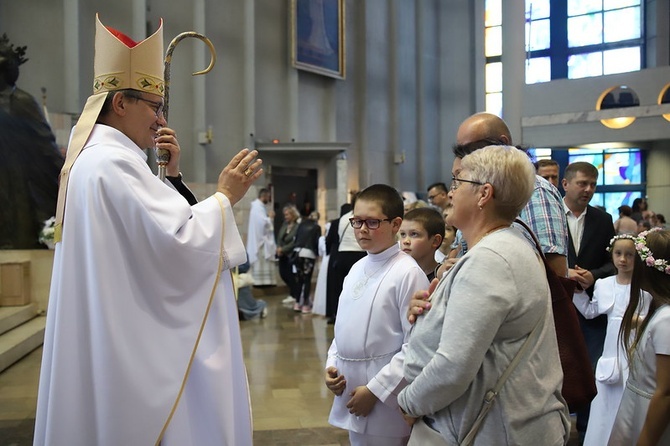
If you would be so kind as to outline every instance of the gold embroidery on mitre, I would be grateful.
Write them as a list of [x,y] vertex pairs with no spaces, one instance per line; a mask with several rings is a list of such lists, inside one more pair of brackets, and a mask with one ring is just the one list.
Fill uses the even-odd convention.
[[104,26],[96,14],[95,56],[94,63],[94,92],[114,91],[128,88],[158,95],[164,96],[165,86],[163,78],[164,74],[163,47],[163,36],[162,19],[156,32],[140,42],[136,42],[121,32]]
[[122,88],[123,81],[122,77],[121,77],[116,74],[124,74],[121,72],[115,73],[101,75],[95,78],[93,86],[94,93],[98,93],[104,91],[108,91],[117,90]]
[[162,96],[164,95],[165,85],[164,80],[144,73],[135,73],[140,76],[136,79],[136,83],[140,90],[155,94]]

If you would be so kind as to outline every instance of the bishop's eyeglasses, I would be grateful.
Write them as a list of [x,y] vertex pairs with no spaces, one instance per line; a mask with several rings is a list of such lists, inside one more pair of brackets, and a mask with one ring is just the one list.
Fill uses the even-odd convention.
[[156,115],[156,117],[161,117],[164,109],[164,103],[162,102],[150,100],[142,97],[135,97],[135,99],[140,100],[148,104],[150,104],[150,106],[154,111]]

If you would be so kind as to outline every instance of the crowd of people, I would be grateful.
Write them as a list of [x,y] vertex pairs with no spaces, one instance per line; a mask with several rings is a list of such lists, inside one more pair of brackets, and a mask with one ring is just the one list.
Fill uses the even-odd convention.
[[[427,205],[405,203],[395,187],[373,184],[359,192],[322,235],[316,211],[303,216],[290,206],[283,208],[284,223],[276,235],[267,208],[272,193],[263,187],[251,206],[246,245],[238,232],[233,209],[263,172],[258,152],[241,149],[221,171],[215,194],[198,202],[182,181],[179,142],[163,116],[164,97],[162,24],[152,36],[139,43],[96,20],[96,64],[94,89],[75,128],[60,179],[56,214],[57,232],[35,427],[35,444],[102,445],[133,444],[187,445],[252,445],[250,398],[237,319],[267,315],[266,302],[254,300],[250,288],[274,285],[276,268],[291,294],[284,301],[303,314],[313,311],[312,275],[320,252],[327,253],[325,312],[335,331],[324,365],[324,384],[334,394],[329,423],[348,431],[351,445],[566,445],[571,432],[571,416],[566,401],[547,270],[575,281],[574,299],[593,370],[584,379],[596,379],[599,392],[592,404],[579,407],[575,425],[585,445],[670,445],[670,232],[664,229],[664,216],[650,212],[644,199],[632,204],[615,223],[607,212],[589,204],[596,190],[598,170],[589,163],[574,162],[561,173],[551,162],[534,167],[524,150],[514,146],[508,126],[499,117],[482,112],[466,118],[457,131],[450,185],[442,182],[429,185]],[[148,166],[144,149],[155,147],[170,151],[166,180],[157,179]]]
[[[670,297],[663,285],[652,287],[641,278],[649,276],[667,284],[670,271],[667,259],[670,249],[663,216],[648,211],[645,199],[636,199],[632,207],[622,206],[616,223],[604,209],[589,204],[596,190],[598,170],[586,161],[568,164],[561,179],[558,163],[547,159],[532,165],[525,150],[513,146],[507,127],[499,117],[480,112],[465,120],[458,131],[451,185],[436,182],[427,188],[427,201],[405,199],[401,222],[389,203],[401,204],[403,197],[378,196],[367,190],[362,191],[375,205],[356,206],[345,217],[368,257],[354,264],[340,293],[334,339],[326,364],[325,384],[335,395],[330,423],[349,430],[351,444],[445,445],[450,444],[567,444],[571,429],[570,411],[562,394],[563,374],[556,366],[560,359],[548,285],[536,252],[514,219],[521,218],[535,234],[552,271],[575,282],[574,303],[591,364],[592,377],[599,392],[591,404],[582,405],[574,414],[580,445],[666,444],[670,439],[670,416],[668,412],[670,330],[663,322]],[[410,290],[384,279],[393,266],[379,263],[397,249],[411,256],[430,284],[428,288]],[[408,335],[402,316],[397,324],[397,304],[410,299],[407,321],[415,325]],[[370,251],[370,240],[380,236],[385,223],[386,241]],[[387,410],[398,405],[409,429],[399,429],[397,412]],[[394,280],[405,281],[414,270],[407,267],[405,274],[391,273]],[[495,404],[485,403],[495,388]],[[379,326],[374,312],[388,324]],[[403,380],[398,379],[401,358]]]

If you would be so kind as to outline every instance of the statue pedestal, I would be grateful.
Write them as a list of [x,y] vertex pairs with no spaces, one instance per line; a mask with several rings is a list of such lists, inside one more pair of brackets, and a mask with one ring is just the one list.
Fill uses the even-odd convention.
[[0,263],[0,306],[22,306],[27,305],[31,302],[30,283],[30,261],[24,261],[22,262]]
[[0,289],[5,288],[14,290],[23,289],[29,294],[29,302],[36,304],[38,313],[46,313],[52,272],[54,251],[52,250],[0,250],[0,263],[9,267],[8,272],[3,279],[0,275],[0,281],[5,281],[22,280],[15,273],[20,270],[19,275],[23,274],[23,269],[25,264],[26,283],[6,283],[0,282]]

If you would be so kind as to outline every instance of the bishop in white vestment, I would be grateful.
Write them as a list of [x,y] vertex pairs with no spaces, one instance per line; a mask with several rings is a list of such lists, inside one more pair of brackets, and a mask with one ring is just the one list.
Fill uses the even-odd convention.
[[[218,192],[192,207],[170,182],[160,180],[150,171],[143,148],[149,145],[169,146],[172,157],[166,175],[177,175],[179,147],[162,114],[161,83],[139,82],[134,78],[162,80],[162,28],[134,49],[142,47],[138,57],[127,53],[132,47],[97,21],[96,52],[105,55],[121,53],[114,61],[130,63],[130,67],[99,73],[101,65],[96,59],[96,74],[115,81],[95,85],[143,86],[147,89],[102,90],[91,96],[73,133],[62,175],[57,220],[58,227],[38,397],[34,445],[79,446],[157,445],[168,446],[208,445],[247,446],[253,444],[249,396],[230,269],[246,261],[245,249],[235,223],[232,208],[261,173],[256,151],[238,153],[219,176]],[[100,51],[99,38],[105,41],[107,51]]]

